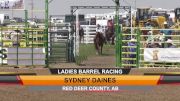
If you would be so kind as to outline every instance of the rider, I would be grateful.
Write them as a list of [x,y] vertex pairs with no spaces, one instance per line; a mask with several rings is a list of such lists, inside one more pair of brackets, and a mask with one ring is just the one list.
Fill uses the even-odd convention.
[[108,21],[107,26],[110,31],[114,32],[114,27],[113,20],[111,19],[109,20]]
[[[128,46],[132,47],[131,48],[129,48],[129,52],[131,52],[131,54],[129,54],[129,58],[133,59],[136,58],[136,54],[133,53],[136,52],[136,48],[135,48],[132,46],[136,46],[136,40],[137,39],[133,38],[132,37],[131,42],[128,42]],[[129,60],[130,65],[131,64],[135,64],[135,61],[133,60]]]
[[105,35],[103,34],[105,34],[102,29],[102,27],[98,24],[97,23],[96,34],[98,33],[102,34],[102,36],[105,42],[105,45],[107,43],[106,40]]
[[97,25],[96,32],[98,32],[102,34],[103,33],[102,28],[98,23]]

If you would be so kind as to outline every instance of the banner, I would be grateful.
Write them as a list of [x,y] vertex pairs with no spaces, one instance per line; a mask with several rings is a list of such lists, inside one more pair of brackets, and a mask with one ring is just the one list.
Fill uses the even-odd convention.
[[4,48],[0,47],[0,64],[15,65],[45,65],[45,59],[46,61],[45,52],[45,48],[19,48],[17,50],[16,46],[15,48]]
[[87,75],[91,74],[96,75],[102,74],[100,75],[122,75],[129,74],[129,73],[131,69],[119,68],[50,68],[50,70],[51,74],[58,75],[56,74],[61,75],[68,75],[83,74],[87,74],[85,75],[89,74]]
[[180,62],[180,48],[145,48],[144,51],[144,61],[149,62]]
[[0,0],[0,9],[2,10],[5,9],[3,10],[14,9],[24,9],[24,0]]
[[7,64],[7,50],[9,49],[0,47],[0,64]]

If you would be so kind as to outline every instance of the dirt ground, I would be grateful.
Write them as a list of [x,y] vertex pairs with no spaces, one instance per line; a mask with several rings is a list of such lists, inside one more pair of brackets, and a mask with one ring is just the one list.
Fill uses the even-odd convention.
[[28,89],[28,87],[14,86],[1,86],[0,89],[0,100],[3,101],[179,101],[180,97],[179,95],[180,93],[180,87],[178,86],[158,86],[153,88],[153,89],[145,91],[133,91],[115,92],[64,92],[56,90],[52,91],[33,91]]
[[[179,101],[180,99],[180,86],[176,85],[166,85],[156,86],[149,90],[133,91],[112,92],[64,92],[56,90],[49,90],[35,91],[28,89],[30,88],[25,86],[5,85],[1,85],[0,88],[0,101]],[[114,57],[110,56],[98,56],[90,58],[88,60],[84,61],[82,66],[76,66],[75,64],[71,63],[56,64],[52,65],[52,68],[114,68]],[[50,74],[49,70],[44,68],[22,68],[18,69],[16,68],[12,68],[2,67],[0,70],[2,72],[34,72],[38,74],[39,75],[45,75]],[[151,69],[134,69],[130,72],[131,76],[132,74],[141,75],[146,72],[175,72],[179,71],[180,73],[180,69],[178,69],[155,68]]]

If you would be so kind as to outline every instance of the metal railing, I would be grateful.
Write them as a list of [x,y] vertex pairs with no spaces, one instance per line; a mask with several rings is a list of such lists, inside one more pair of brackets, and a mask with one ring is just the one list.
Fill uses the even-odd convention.
[[137,28],[133,28],[134,32],[132,34],[128,34],[131,32],[127,31],[123,31],[124,30],[130,28],[123,28],[122,30],[122,33],[120,35],[122,39],[121,42],[121,46],[118,46],[121,48],[121,52],[120,55],[118,55],[121,59],[122,60],[118,63],[123,67],[135,67],[139,68],[158,67],[180,67],[180,29],[155,29]]
[[49,47],[46,47],[47,41],[46,43],[45,37],[48,37],[46,33],[45,35],[45,29],[35,28],[16,28],[0,27],[0,47],[1,51],[0,56],[1,54],[0,63],[1,65],[14,66],[27,66],[42,65],[46,65],[46,53],[45,49]]
[[122,38],[121,43],[122,41],[121,46],[119,46],[121,49],[120,57],[121,59],[120,65],[123,67],[139,67],[139,54],[138,56],[139,52],[139,38],[140,32],[139,30],[135,30],[132,34],[129,34],[129,32],[127,32],[123,30],[122,29],[122,33],[120,34]]
[[179,55],[180,51],[180,29],[141,29],[140,42],[140,62],[139,60],[140,67],[180,67],[180,59]]
[[[94,43],[94,41],[93,40],[96,34],[96,30],[97,26],[95,25],[81,25],[81,26],[84,30],[84,35],[85,33],[84,37],[84,41],[81,43],[89,44],[90,43]],[[105,31],[105,27],[107,26],[101,26],[103,31],[104,33]]]

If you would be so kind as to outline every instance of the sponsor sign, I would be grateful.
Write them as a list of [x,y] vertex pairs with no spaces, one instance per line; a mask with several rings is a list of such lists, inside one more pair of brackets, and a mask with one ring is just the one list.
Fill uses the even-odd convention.
[[45,48],[20,48],[16,49],[18,48],[1,48],[0,46],[0,64],[15,65],[45,65],[45,58],[46,60],[45,53]]
[[1,48],[0,46],[0,64],[7,64],[7,48]]
[[144,51],[144,61],[151,62],[180,62],[180,48],[145,48]]

